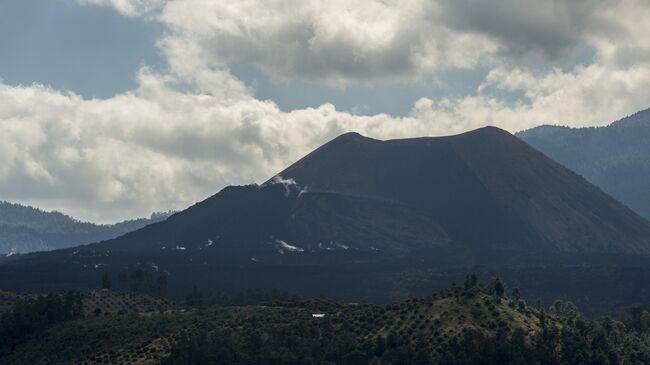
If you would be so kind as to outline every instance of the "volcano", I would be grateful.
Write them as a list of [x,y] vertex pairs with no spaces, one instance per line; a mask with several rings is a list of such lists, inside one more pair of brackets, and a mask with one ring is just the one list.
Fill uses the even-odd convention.
[[487,265],[543,265],[627,261],[629,256],[642,261],[650,254],[650,223],[582,178],[509,133],[498,128],[487,127],[458,135],[381,141],[353,133],[344,134],[327,143],[260,185],[232,186],[162,222],[153,224],[115,239],[66,250],[15,256],[0,262],[0,289],[72,288],[92,285],[104,271],[113,272],[144,266],[166,274],[180,289],[195,283],[224,290],[246,287],[279,287],[296,291],[310,291],[338,297],[384,299],[391,293],[359,294],[359,285],[369,278],[378,288],[398,281],[395,274],[416,268],[444,270]]

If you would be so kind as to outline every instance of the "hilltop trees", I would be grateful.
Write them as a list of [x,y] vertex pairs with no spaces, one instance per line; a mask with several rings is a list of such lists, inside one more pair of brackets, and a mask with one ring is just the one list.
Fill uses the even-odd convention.
[[120,285],[124,289],[132,292],[156,296],[162,296],[166,295],[169,284],[168,276],[162,273],[157,273],[141,268],[137,268],[131,271],[127,270],[121,271],[118,276]]
[[[523,302],[523,309],[513,317],[514,301],[505,298],[505,285],[499,280],[495,280],[486,288],[468,276],[464,286],[444,290],[430,299],[413,299],[406,302],[386,306],[360,305],[341,307],[326,321],[315,321],[306,313],[294,310],[308,304],[296,302],[285,303],[286,307],[265,307],[253,313],[250,306],[245,309],[234,307],[231,316],[233,323],[222,327],[203,326],[196,334],[185,337],[171,351],[171,355],[163,364],[232,364],[342,364],[464,365],[477,364],[495,365],[552,364],[564,365],[593,364],[645,364],[650,362],[650,334],[645,326],[648,315],[647,309],[635,309],[629,316],[629,327],[620,322],[606,318],[593,321],[584,320],[571,303],[558,301],[547,311],[531,308]],[[478,317],[464,317],[465,304],[481,313]],[[188,304],[197,302],[201,292],[196,289],[188,296]],[[436,320],[427,325],[427,316],[439,316]],[[632,327],[643,331],[635,333]],[[200,313],[210,312],[209,307]]]
[[204,304],[204,299],[203,292],[201,291],[195,286],[192,291],[186,298],[186,304],[191,307],[201,308]]
[[23,300],[16,303],[9,312],[0,315],[0,359],[13,351],[16,346],[30,337],[44,330],[51,325],[60,322],[83,317],[83,307],[81,295],[78,293],[70,292],[64,295],[51,294],[33,299]]
[[505,288],[503,284],[497,276],[494,281],[494,293],[497,298],[503,298],[505,294]]
[[650,332],[650,308],[642,306],[636,306],[631,309],[626,317],[624,321],[628,327],[640,332]]
[[[344,304],[322,299],[300,300],[280,299],[260,305],[211,306],[209,297],[195,287],[188,297],[188,302],[201,310],[163,311],[151,309],[144,313],[119,314],[107,312],[83,318],[79,294],[51,295],[19,303],[8,313],[0,317],[0,364],[25,364],[114,363],[117,355],[125,364],[141,357],[164,364],[249,365],[260,364],[305,365],[399,364],[406,365],[535,364],[539,365],[622,364],[650,364],[650,332],[648,326],[649,313],[647,308],[634,308],[623,323],[609,318],[585,320],[569,302],[557,301],[547,311],[524,305],[520,311],[509,298],[495,298],[494,282],[484,285],[468,277],[467,285],[446,289],[434,295],[386,305],[360,304]],[[269,294],[249,294],[246,301],[267,298]],[[313,318],[312,313],[327,313],[326,318]],[[152,342],[163,347],[152,348]],[[171,337],[174,341],[159,341]]]
[[478,284],[478,279],[476,274],[472,273],[471,275],[467,276],[466,276],[464,284],[465,289],[469,289],[477,286]]
[[108,272],[104,272],[103,276],[102,277],[102,289],[107,289],[107,290],[111,289],[111,283],[110,278]]

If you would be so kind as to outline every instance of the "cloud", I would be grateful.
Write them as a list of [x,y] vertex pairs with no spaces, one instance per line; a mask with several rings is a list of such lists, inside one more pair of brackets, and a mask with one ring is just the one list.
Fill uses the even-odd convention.
[[[44,208],[59,209],[80,218],[107,222],[148,214],[154,210],[181,209],[218,191],[226,185],[265,181],[304,154],[343,132],[354,131],[379,139],[458,133],[486,125],[497,125],[513,132],[545,123],[558,123],[575,126],[601,125],[646,107],[650,78],[650,26],[644,21],[650,14],[640,1],[554,2],[540,5],[537,14],[518,2],[425,1],[264,1],[245,0],[233,2],[186,0],[152,1],[82,1],[112,7],[129,16],[143,15],[168,27],[158,44],[167,60],[168,70],[156,72],[144,67],[138,75],[138,88],[107,99],[86,100],[72,92],[58,91],[42,85],[12,86],[0,82],[0,196],[5,199],[33,204]],[[301,78],[336,85],[383,80],[410,80],[437,69],[482,67],[491,70],[475,93],[459,97],[420,98],[407,116],[397,117],[384,114],[361,116],[339,111],[333,104],[282,112],[274,102],[255,99],[252,91],[229,71],[229,64],[248,63],[278,78]],[[588,64],[567,68],[552,66],[581,44],[595,48],[595,56]],[[532,67],[525,60],[540,54],[544,68]]]
[[253,66],[278,79],[301,79],[342,86],[355,82],[396,81],[416,80],[430,73],[453,69],[489,68],[507,65],[522,68],[547,69],[564,65],[586,48],[595,50],[599,62],[626,67],[650,59],[650,45],[646,40],[650,35],[650,25],[644,21],[650,14],[646,0],[551,0],[542,2],[530,0],[362,0],[352,2],[341,0],[252,0],[230,1],[176,0],[76,0],[82,3],[110,6],[129,16],[147,14],[149,19],[164,24],[169,31],[157,44],[170,63],[170,68],[180,76],[200,82],[206,87],[221,83],[221,74],[232,64]]
[[464,0],[439,0],[446,24],[459,31],[479,33],[494,39],[498,43],[499,53],[509,59],[516,60],[527,55],[543,56],[548,61],[560,60],[569,56],[574,49],[584,43],[586,35],[595,30],[598,24],[605,24],[596,20],[598,15],[610,1],[604,0],[579,0],[575,1],[551,0],[542,2],[530,0],[498,0],[486,1]]
[[391,118],[387,116],[357,118],[336,111],[331,105],[285,113],[281,112],[274,103],[259,101],[249,96],[229,97],[204,93],[182,92],[170,87],[168,77],[152,73],[145,69],[139,75],[140,88],[105,100],[85,100],[72,93],[64,93],[41,86],[12,86],[0,84],[0,152],[4,158],[0,169],[0,195],[7,199],[30,203],[46,208],[58,208],[82,218],[104,221],[142,215],[154,210],[184,207],[214,193],[227,184],[261,182],[281,170],[285,165],[319,144],[351,127],[352,122],[381,124]]
[[[432,121],[451,132],[459,132],[483,125],[495,125],[513,132],[539,125],[553,123],[576,127],[605,125],[634,112],[648,107],[647,94],[643,91],[650,87],[650,66],[640,65],[624,69],[612,70],[601,65],[592,64],[588,66],[581,66],[567,73],[555,68],[551,73],[541,75],[522,69],[497,68],[491,71],[479,89],[478,95],[459,98],[445,98],[435,101],[424,98],[417,102],[412,113],[413,118]],[[492,89],[508,92],[521,92],[524,97],[513,102],[505,100],[486,91]]]
[[587,41],[598,49],[599,57],[598,62],[612,68],[619,68],[642,64],[648,64],[650,60],[650,23],[646,21],[650,15],[650,7],[645,0],[620,0],[608,2],[609,6],[598,13],[596,19],[598,27],[594,27],[594,31],[586,36]]
[[0,84],[0,152],[4,162],[0,167],[0,194],[4,198],[32,203],[45,208],[58,208],[79,217],[103,221],[145,215],[154,210],[181,209],[216,192],[225,185],[263,182],[317,146],[346,131],[356,131],[375,138],[390,138],[457,133],[487,125],[496,125],[514,131],[534,126],[551,120],[571,125],[602,124],[641,108],[645,102],[645,92],[650,86],[650,69],[645,67],[613,71],[593,64],[570,73],[559,71],[540,77],[523,70],[494,69],[487,77],[483,87],[523,91],[530,100],[508,103],[487,94],[458,98],[420,99],[409,116],[395,117],[387,115],[357,116],[336,110],[333,105],[283,112],[272,102],[258,100],[243,93],[233,93],[229,97],[176,89],[172,78],[143,69],[139,76],[139,89],[107,99],[85,100],[72,93],[64,93],[41,86],[11,86]]
[[437,8],[434,3],[427,1],[378,1],[372,0],[348,1],[248,0],[232,2],[189,0],[177,0],[168,2],[158,19],[173,32],[160,42],[161,49],[179,64],[195,64],[197,52],[185,53],[186,49],[200,50],[200,59],[210,61],[203,66],[223,66],[229,64],[250,64],[277,78],[300,78],[336,85],[344,85],[350,82],[359,81],[415,79],[431,69],[442,68],[469,68],[475,66],[484,54],[489,54],[496,47],[491,41],[479,34],[468,34],[451,30],[441,25]]
[[230,64],[249,64],[278,79],[303,79],[334,85],[344,85],[355,82],[406,81],[418,79],[427,74],[452,69],[489,68],[506,64],[522,68],[551,68],[564,65],[585,48],[593,48],[603,62],[631,65],[638,60],[648,60],[650,26],[644,21],[650,13],[645,0],[554,0],[543,2],[528,0],[393,0],[328,1],[310,0],[247,0],[232,2],[189,0],[170,0],[157,17],[171,32],[158,44],[178,68],[223,68]]
[[123,14],[130,17],[140,16],[152,13],[152,12],[161,8],[165,1],[166,0],[75,0],[80,4],[98,5],[101,6],[111,7]]

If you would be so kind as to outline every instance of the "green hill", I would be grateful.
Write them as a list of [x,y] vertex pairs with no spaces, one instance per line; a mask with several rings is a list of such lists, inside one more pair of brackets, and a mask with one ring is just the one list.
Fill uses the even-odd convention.
[[[557,302],[547,310],[525,304],[516,291],[508,298],[498,280],[484,286],[469,277],[464,286],[454,286],[431,296],[385,305],[342,303],[325,300],[275,301],[249,306],[214,306],[182,309],[146,311],[134,310],[122,314],[83,315],[49,325],[28,335],[10,351],[0,355],[0,362],[4,364],[234,364],[535,364],[647,364],[650,359],[650,312],[638,308],[622,322],[610,319],[586,320],[571,303]],[[3,318],[0,334],[7,334],[9,311]],[[313,314],[325,315],[317,318]]]

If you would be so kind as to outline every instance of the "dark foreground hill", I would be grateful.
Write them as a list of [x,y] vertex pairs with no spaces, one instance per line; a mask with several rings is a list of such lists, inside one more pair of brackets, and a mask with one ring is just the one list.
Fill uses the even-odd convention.
[[45,251],[75,246],[114,238],[152,223],[160,221],[168,217],[169,213],[154,213],[151,217],[125,221],[114,224],[99,225],[87,222],[82,222],[59,212],[48,212],[27,206],[5,202],[0,202],[0,255]]
[[463,277],[469,270],[500,274],[543,299],[566,298],[585,304],[595,312],[610,311],[635,302],[650,303],[650,294],[644,287],[650,273],[650,223],[583,179],[503,130],[486,128],[456,136],[380,141],[348,133],[321,147],[264,184],[225,188],[221,192],[165,220],[112,240],[71,249],[6,258],[0,265],[0,290],[74,289],[97,286],[104,271],[116,277],[119,272],[138,268],[166,275],[172,293],[184,292],[193,285],[215,290],[234,291],[244,288],[277,288],[309,296],[317,295],[351,300],[388,301],[430,291]]
[[[527,305],[515,288],[509,299],[500,281],[485,286],[469,278],[463,286],[449,288],[433,295],[385,305],[347,304],[323,300],[267,301],[258,305],[217,307],[195,303],[198,307],[179,310],[147,311],[136,308],[119,314],[83,315],[87,310],[72,310],[68,318],[52,316],[55,311],[68,312],[68,304],[49,299],[49,307],[28,302],[13,308],[20,316],[7,313],[0,321],[0,362],[4,364],[179,364],[197,365],[210,364],[248,365],[267,364],[299,365],[312,364],[414,364],[647,364],[650,360],[650,311],[636,307],[622,322],[610,319],[586,320],[572,303],[557,301],[547,309]],[[43,322],[40,318],[53,318],[52,322]]]
[[605,127],[574,128],[545,125],[518,133],[517,136],[557,161],[575,171],[640,214],[650,219],[650,109],[633,114]]
[[[94,290],[92,291],[85,291],[78,293],[84,316],[107,315],[131,312],[129,311],[145,312],[162,311],[176,309],[178,306],[171,301],[158,296],[152,296],[140,294],[134,292],[120,291]],[[45,304],[48,294],[42,293],[17,293],[0,291],[0,316],[9,312],[11,312],[12,308],[21,303],[30,302],[38,303],[39,298]],[[61,296],[65,302],[65,295],[57,294],[51,294],[54,296]]]

